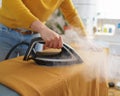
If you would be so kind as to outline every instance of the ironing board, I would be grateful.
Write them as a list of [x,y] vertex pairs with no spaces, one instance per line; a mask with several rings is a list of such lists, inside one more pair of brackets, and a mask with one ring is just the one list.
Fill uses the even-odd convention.
[[[18,70],[18,72],[17,74],[19,78],[24,77],[24,73],[22,76],[18,73],[21,72],[22,72],[22,68],[28,69],[26,68],[31,68],[28,75],[32,75],[33,77],[32,81],[33,80],[34,82],[34,78],[38,78],[36,74],[39,74],[39,78],[36,83],[39,82],[40,85],[38,85],[36,90],[39,90],[39,95],[34,95],[37,96],[107,96],[107,94],[106,83],[101,83],[99,82],[99,78],[97,78],[91,81],[90,82],[86,80],[81,72],[84,66],[84,64],[79,64],[71,66],[57,67],[51,67],[43,66],[39,66],[34,63],[35,62],[31,60],[27,62],[22,60],[24,58],[22,57],[16,57],[18,58],[8,60],[1,62],[0,63],[0,82],[1,84],[1,80],[4,84],[7,84],[7,81],[4,81],[3,78],[7,73],[8,75],[13,72],[14,72],[14,70]],[[37,68],[36,71],[37,72],[34,72],[31,70],[35,68]],[[14,68],[14,65],[16,65],[18,66],[17,69]],[[18,86],[23,88],[24,85],[20,85]],[[20,89],[19,91],[21,92],[25,90]],[[4,72],[1,71],[1,69],[4,69]],[[40,73],[37,73],[38,69],[39,70]],[[11,83],[11,86],[14,81],[9,83]],[[30,94],[31,94],[31,90],[29,93]],[[30,82],[33,82],[31,81],[27,80]],[[27,95],[25,96],[29,96],[31,95]],[[10,68],[8,67],[13,66]],[[23,92],[26,94],[28,94],[27,93]]]

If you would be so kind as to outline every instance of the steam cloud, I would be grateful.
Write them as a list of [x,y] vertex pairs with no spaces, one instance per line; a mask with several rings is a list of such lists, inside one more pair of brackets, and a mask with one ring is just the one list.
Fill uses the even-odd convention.
[[114,56],[107,53],[108,49],[105,49],[103,48],[94,41],[92,40],[93,41],[83,38],[84,37],[79,37],[79,35],[71,29],[72,30],[67,30],[69,31],[64,34],[66,35],[63,35],[63,41],[73,46],[76,51],[78,51],[78,52],[80,56],[83,60],[85,65],[83,69],[81,75],[82,73],[84,77],[85,75],[86,80],[92,80],[96,78],[99,78],[101,82],[107,79],[107,80],[111,80],[115,79],[120,80],[120,57],[118,56]]

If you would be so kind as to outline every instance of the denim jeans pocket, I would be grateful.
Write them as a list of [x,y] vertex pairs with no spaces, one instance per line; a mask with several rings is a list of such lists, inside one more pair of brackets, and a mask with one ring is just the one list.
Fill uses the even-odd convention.
[[8,34],[9,32],[7,27],[2,24],[0,24],[0,34],[4,33],[3,32]]

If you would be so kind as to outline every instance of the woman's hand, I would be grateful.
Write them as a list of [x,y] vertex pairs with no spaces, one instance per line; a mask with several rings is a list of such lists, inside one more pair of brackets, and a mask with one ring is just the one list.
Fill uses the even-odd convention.
[[45,42],[45,47],[54,48],[61,48],[63,45],[63,41],[61,36],[52,30],[50,29],[39,21],[34,21],[30,27],[35,31],[39,33],[40,33],[40,34],[42,38]]
[[56,33],[52,30],[48,28],[43,29],[40,33],[41,35],[41,36],[45,42],[45,47],[54,48],[61,48],[63,44],[63,42],[62,37],[58,34]]

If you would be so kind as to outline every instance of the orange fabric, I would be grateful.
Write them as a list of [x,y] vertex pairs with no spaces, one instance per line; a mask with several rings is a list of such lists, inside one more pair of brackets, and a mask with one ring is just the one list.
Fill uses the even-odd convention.
[[16,91],[22,96],[107,96],[106,94],[105,87],[100,89],[100,94],[95,95],[97,94],[95,93],[99,93],[98,91],[100,87],[100,85],[97,79],[91,82],[86,81],[84,77],[81,73],[82,69],[84,66],[84,64],[80,64],[76,65],[59,67],[54,67],[40,66],[34,63],[32,60],[27,62],[28,61],[22,61],[23,57],[13,59],[4,61],[0,63],[0,83],[1,83],[11,88]]

